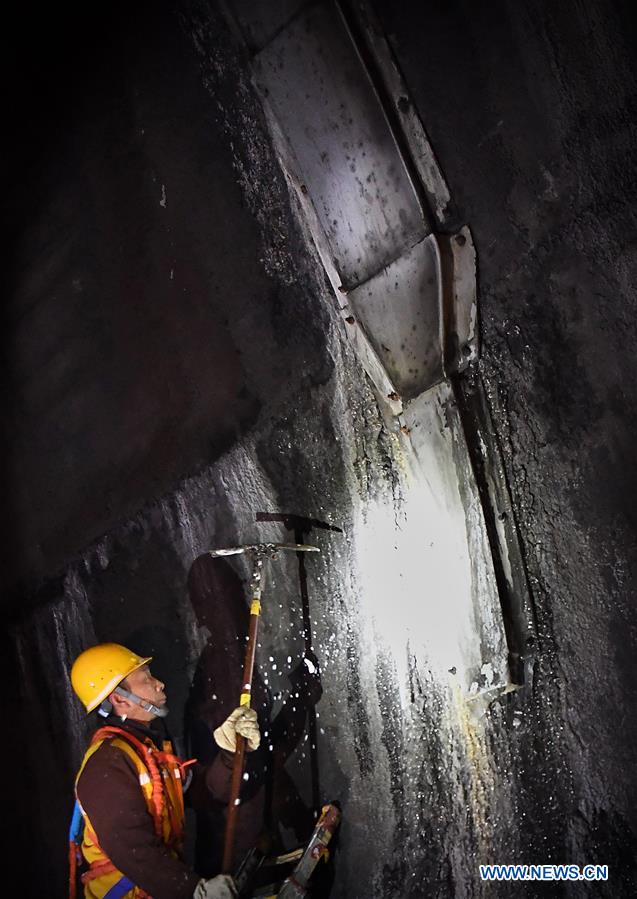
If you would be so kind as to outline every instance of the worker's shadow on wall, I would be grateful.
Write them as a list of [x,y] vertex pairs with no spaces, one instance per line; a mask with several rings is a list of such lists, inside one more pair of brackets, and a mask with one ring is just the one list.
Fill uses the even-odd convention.
[[[204,764],[212,763],[218,750],[211,734],[230,714],[238,704],[241,688],[249,613],[245,587],[227,560],[206,555],[197,559],[190,570],[188,582],[190,598],[199,626],[206,629],[208,637],[198,662],[185,712],[185,732],[190,754]],[[306,707],[297,701],[295,709],[290,702],[272,719],[273,699],[258,670],[258,650],[252,686],[252,704],[257,712],[262,739],[259,749],[249,754],[241,794],[241,804],[238,810],[234,860],[235,868],[265,832],[270,837],[272,853],[291,848],[282,844],[281,834],[291,828],[299,844],[309,839],[314,823],[312,812],[303,801],[297,788],[285,768],[285,762],[303,737],[306,718]],[[208,812],[197,812],[197,832],[195,844],[195,867],[202,876],[212,876],[220,871],[226,810],[222,803],[214,803]]]

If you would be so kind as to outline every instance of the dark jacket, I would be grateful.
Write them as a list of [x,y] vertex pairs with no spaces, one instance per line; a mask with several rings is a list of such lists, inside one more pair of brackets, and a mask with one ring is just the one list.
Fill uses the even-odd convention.
[[[155,899],[191,899],[200,877],[180,859],[175,858],[155,834],[153,822],[139,784],[138,773],[129,757],[120,749],[105,741],[87,762],[77,783],[77,796],[94,829],[100,845],[116,868]],[[194,808],[202,809],[215,802],[227,802],[229,797],[233,755],[219,750],[210,766],[191,766],[192,776],[185,792],[185,802]],[[128,730],[139,739],[150,738],[158,749],[161,742],[151,729],[139,724],[110,717],[103,723]]]

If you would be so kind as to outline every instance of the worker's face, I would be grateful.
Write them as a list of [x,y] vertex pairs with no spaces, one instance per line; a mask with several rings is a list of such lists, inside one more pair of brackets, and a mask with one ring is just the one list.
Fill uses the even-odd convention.
[[[124,685],[130,692],[156,706],[164,706],[166,702],[166,695],[164,691],[164,683],[152,676],[148,665],[144,665],[129,675],[126,679]],[[131,719],[146,722],[151,721],[156,717],[153,713],[130,701],[120,697],[120,701],[117,705],[113,703],[116,714],[120,715],[124,714]],[[114,691],[116,696],[118,691]]]

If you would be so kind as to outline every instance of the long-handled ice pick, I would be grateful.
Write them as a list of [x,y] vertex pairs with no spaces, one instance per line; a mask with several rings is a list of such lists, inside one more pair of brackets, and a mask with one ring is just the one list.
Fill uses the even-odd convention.
[[[289,544],[261,543],[208,551],[212,557],[246,554],[252,559],[252,573],[249,587],[251,598],[248,639],[245,656],[240,702],[241,706],[250,707],[252,681],[257,642],[257,636],[264,582],[264,560],[275,559],[279,551],[306,552],[320,552],[318,547],[301,544]],[[224,839],[222,873],[231,874],[236,821],[246,744],[245,738],[237,734],[227,818]]]
[[[281,522],[287,530],[294,532],[294,540],[301,545],[314,528],[330,532],[343,533],[341,528],[317,519],[290,513],[278,513],[256,512],[256,522]],[[311,704],[308,707],[308,723],[309,751],[312,791],[312,805],[315,819],[317,819],[321,811],[318,754],[317,715],[315,705]],[[306,656],[313,657],[313,646],[310,607],[307,582],[307,575],[304,554],[298,553],[299,580],[303,618],[303,628]]]

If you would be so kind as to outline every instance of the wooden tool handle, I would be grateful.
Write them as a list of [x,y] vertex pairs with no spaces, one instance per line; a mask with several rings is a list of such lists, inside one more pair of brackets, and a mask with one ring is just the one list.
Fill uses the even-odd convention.
[[231,785],[230,799],[228,807],[224,839],[224,844],[222,868],[222,874],[233,874],[232,866],[237,813],[240,801],[239,797],[246,746],[246,740],[241,735],[237,735]]
[[[228,806],[224,839],[224,846],[222,868],[222,874],[232,874],[232,867],[237,813],[240,802],[240,791],[246,748],[246,739],[240,735],[236,733],[236,744],[231,783],[230,798]],[[240,705],[249,709],[251,696],[251,686],[256,652],[258,624],[260,613],[260,595],[257,593],[252,600],[250,611],[249,631],[245,657]]]

